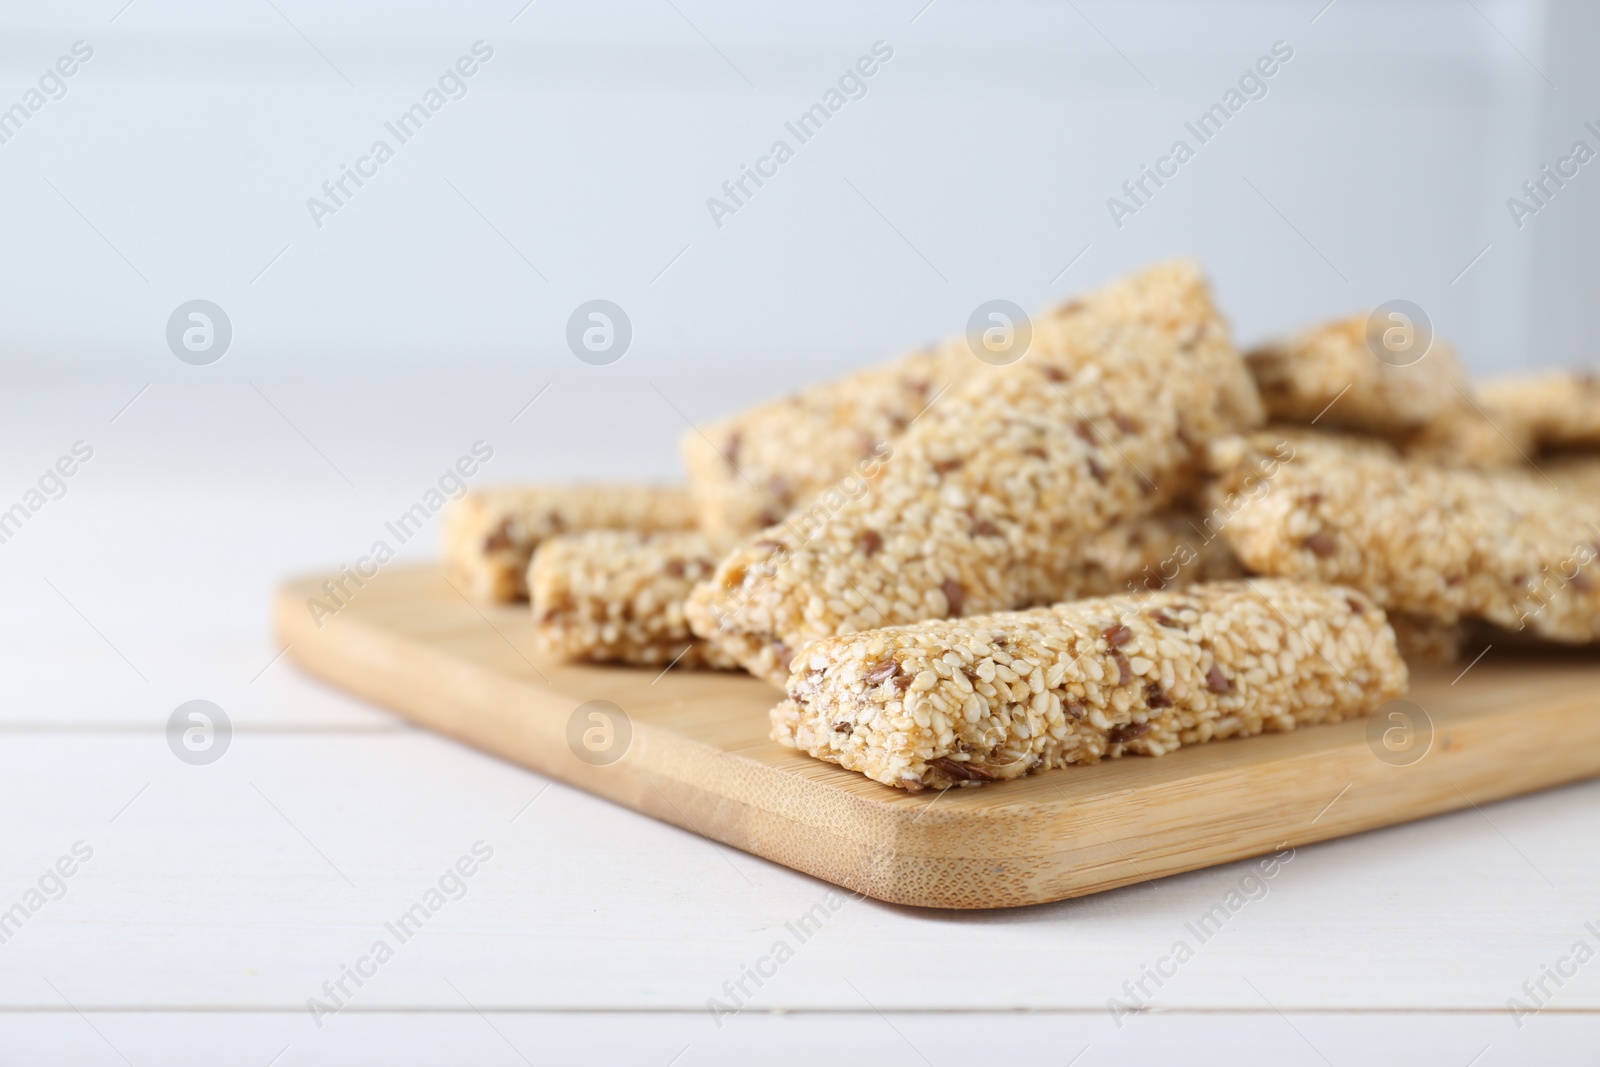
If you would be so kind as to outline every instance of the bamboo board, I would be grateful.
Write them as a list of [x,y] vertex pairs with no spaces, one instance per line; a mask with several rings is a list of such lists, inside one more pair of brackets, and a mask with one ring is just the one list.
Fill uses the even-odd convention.
[[[321,595],[322,577],[286,584],[275,601],[277,633],[304,670],[436,731],[666,822],[888,902],[946,908],[1008,907],[1063,899],[1431,815],[1600,774],[1600,658],[1592,653],[1491,652],[1454,682],[1460,669],[1415,673],[1410,700],[1423,711],[1411,723],[1358,721],[1198,746],[1156,759],[1132,757],[987,786],[910,795],[770,742],[766,712],[780,694],[765,683],[744,675],[575,665],[533,657],[527,608],[474,606],[434,568],[392,568],[360,589],[337,613],[314,621],[306,599]],[[1395,744],[1411,740],[1409,751],[1391,755],[1379,735],[1387,728]],[[591,719],[596,699],[622,710]]]

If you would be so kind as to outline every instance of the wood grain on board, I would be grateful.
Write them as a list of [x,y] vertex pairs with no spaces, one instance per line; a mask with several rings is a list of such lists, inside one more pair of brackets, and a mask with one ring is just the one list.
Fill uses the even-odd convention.
[[[910,795],[780,746],[768,739],[767,711],[780,695],[764,682],[739,674],[590,666],[549,660],[531,653],[532,622],[526,608],[472,604],[434,568],[392,568],[364,585],[332,615],[310,611],[308,598],[326,600],[320,576],[287,584],[276,597],[276,631],[302,669],[429,728],[656,818],[885,901],[945,908],[1009,907],[1062,899],[1427,816],[1600,774],[1600,661],[1590,656],[1522,653],[1460,669],[1415,672],[1410,700],[1420,709],[1414,763],[1381,760],[1365,720],[1198,746],[1159,758],[1131,757],[974,788]],[[627,719],[611,725],[614,761],[596,764],[581,735],[601,722],[576,709],[595,699],[616,705]]]

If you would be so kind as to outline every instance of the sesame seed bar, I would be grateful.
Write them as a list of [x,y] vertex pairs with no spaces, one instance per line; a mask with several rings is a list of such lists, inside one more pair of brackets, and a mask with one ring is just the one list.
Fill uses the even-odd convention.
[[725,546],[698,531],[642,532],[606,530],[555,536],[540,543],[526,575],[535,623],[535,649],[564,658],[643,665],[734,668],[731,658],[693,637],[683,616],[683,605],[693,585],[711,574]]
[[1072,558],[1063,566],[1060,599],[1067,600],[1177,587],[1201,582],[1243,577],[1243,572],[1225,540],[1205,530],[1203,516],[1180,510],[1126,521],[1087,537],[1064,553]]
[[1444,666],[1458,661],[1467,633],[1467,625],[1461,622],[1443,623],[1426,617],[1391,611],[1388,616],[1400,654],[1409,667]]
[[[684,617],[684,605],[695,583],[710,576],[728,543],[698,532],[591,531],[548,538],[536,550],[526,578],[535,620],[535,649],[569,659],[648,665],[676,662],[679,667],[728,669],[737,666],[726,653],[694,637]],[[1242,572],[1223,539],[1206,540],[1196,515],[1170,513],[1122,523],[1087,539],[1080,548],[1072,596],[1106,595],[1143,588],[1156,589],[1239,576]]]
[[771,711],[774,740],[905,790],[974,785],[1131,754],[1158,756],[1186,745],[1363,716],[1406,691],[1408,676],[1384,612],[1355,591],[1312,583],[1263,579],[1197,585],[1178,591],[1077,601],[1048,608],[881,629],[816,642],[795,662],[786,700]]
[[1573,453],[1542,458],[1538,465],[1539,471],[1554,484],[1563,489],[1581,494],[1592,500],[1600,499],[1600,454]]
[[1367,339],[1368,317],[1358,315],[1321,325],[1291,339],[1267,344],[1246,354],[1245,359],[1254,376],[1270,417],[1286,423],[1316,424],[1326,429],[1342,428],[1383,437],[1402,447],[1408,456],[1445,465],[1487,468],[1524,465],[1534,450],[1533,436],[1522,420],[1509,412],[1492,412],[1473,394],[1455,348],[1437,336],[1425,356],[1413,364],[1397,366],[1376,358]]
[[970,353],[947,344],[911,354],[884,366],[870,368],[685,432],[679,446],[702,529],[715,535],[741,536],[783,520],[797,501],[805,500],[854,472],[867,477],[876,469],[882,443],[899,434],[972,360]]
[[1320,325],[1287,340],[1271,343],[1245,354],[1246,362],[1255,378],[1269,416],[1280,421],[1354,429],[1391,437],[1414,430],[1463,402],[1458,390],[1468,383],[1454,348],[1437,336],[1421,360],[1401,367],[1377,359],[1368,343],[1368,314],[1361,314]]
[[1600,372],[1589,370],[1501,378],[1483,383],[1479,390],[1488,406],[1528,425],[1539,446],[1546,448],[1600,448]]
[[1402,442],[1402,450],[1408,458],[1445,465],[1485,469],[1526,466],[1537,449],[1532,429],[1520,418],[1504,412],[1494,411],[1479,402],[1465,403],[1444,411]]
[[[1256,573],[1345,584],[1366,592],[1385,608],[1451,623],[1468,616],[1563,642],[1586,642],[1600,637],[1600,575],[1593,561],[1600,552],[1600,506],[1595,499],[1555,488],[1534,471],[1476,471],[1408,461],[1375,442],[1306,433],[1293,441],[1294,457],[1280,463],[1264,491],[1243,502],[1222,531],[1243,566]],[[1245,451],[1277,448],[1281,439],[1271,434],[1253,435]],[[1227,473],[1212,493],[1234,493],[1236,477]],[[1233,441],[1214,448],[1214,453],[1233,453]]]
[[812,641],[876,627],[1025,607],[1060,600],[1078,573],[1075,545],[1112,524],[1160,512],[1188,489],[1203,447],[1216,435],[1260,423],[1259,399],[1197,267],[1182,262],[1159,265],[1033,322],[1033,344],[1023,359],[1003,367],[973,359],[966,375],[893,442],[880,470],[853,494],[831,489],[733,551],[692,595],[687,610],[693,632],[724,647],[746,670],[781,685],[793,655]]
[[636,484],[596,484],[582,485],[512,486],[472,490],[449,509],[444,526],[444,547],[448,574],[465,594],[483,602],[503,603],[527,599],[526,572],[534,551],[543,539],[563,532],[596,529],[673,530],[693,529],[696,520],[689,496],[683,487]]

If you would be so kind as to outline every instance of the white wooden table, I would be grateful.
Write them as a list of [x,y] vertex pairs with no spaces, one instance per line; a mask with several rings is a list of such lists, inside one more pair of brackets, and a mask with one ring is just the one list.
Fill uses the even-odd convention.
[[[550,403],[533,422],[507,422],[538,381],[497,383],[475,392],[346,382],[303,391],[237,372],[203,387],[163,370],[149,391],[111,422],[140,380],[12,390],[0,402],[3,508],[77,439],[91,441],[95,456],[0,549],[4,699],[0,703],[0,910],[24,904],[0,947],[0,1063],[209,1064],[623,1062],[655,1065],[750,1062],[972,1063],[1269,1062],[1280,1064],[1579,1062],[1595,1054],[1600,963],[1562,963],[1577,942],[1600,949],[1600,783],[1589,783],[1300,850],[1264,883],[1240,863],[1055,905],[1007,912],[944,914],[847,899],[803,942],[786,926],[836,891],[808,877],[657,823],[428,734],[298,675],[270,642],[266,605],[276,579],[351,558],[475,437],[494,436],[497,478],[624,470],[599,436],[582,437],[583,403]],[[234,728],[227,753],[212,765],[187,765],[168,749],[164,724],[178,704],[201,697],[223,706]],[[403,943],[387,929],[478,844],[493,853]],[[640,405],[636,433],[675,434],[677,415],[630,394],[613,402]],[[742,1010],[714,1017],[708,999],[732,1006],[741,976],[759,964],[768,973]],[[1242,889],[1240,903],[1203,943],[1189,925]],[[357,985],[344,975],[382,938],[395,950]],[[342,1009],[317,1019],[307,1004],[343,978]],[[47,873],[76,847],[82,860],[59,882]],[[1181,939],[1194,951],[1180,966],[1164,961]],[[1574,973],[1532,991],[1547,966]],[[781,964],[762,963],[781,939],[792,949]],[[1508,998],[1545,1008],[1514,1019]],[[1148,1009],[1119,1018],[1111,998]]]

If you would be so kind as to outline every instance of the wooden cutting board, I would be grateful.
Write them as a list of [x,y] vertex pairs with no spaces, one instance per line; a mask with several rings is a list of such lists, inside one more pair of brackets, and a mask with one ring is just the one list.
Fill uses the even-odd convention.
[[1468,670],[1416,671],[1408,707],[1392,707],[1380,718],[1198,746],[1156,759],[1132,757],[985,786],[909,795],[770,742],[766,712],[780,694],[762,681],[736,674],[579,666],[533,656],[527,608],[476,606],[457,592],[436,568],[396,568],[367,583],[333,615],[314,619],[307,598],[323,597],[321,577],[288,583],[276,597],[276,628],[291,657],[311,673],[446,735],[672,824],[885,901],[946,908],[1008,907],[1058,900],[1427,816],[1600,774],[1600,656],[1589,652],[1515,652],[1497,646]]

